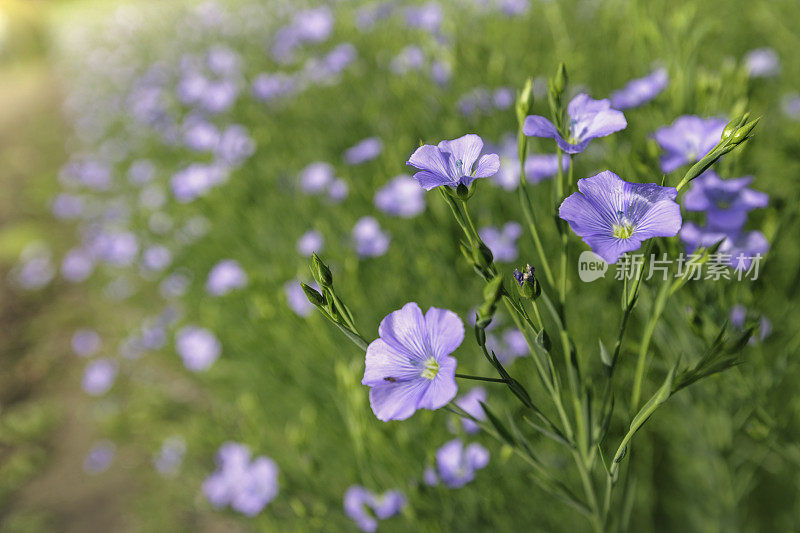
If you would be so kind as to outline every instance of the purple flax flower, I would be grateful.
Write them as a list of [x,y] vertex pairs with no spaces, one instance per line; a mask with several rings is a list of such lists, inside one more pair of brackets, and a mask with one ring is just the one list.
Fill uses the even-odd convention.
[[174,298],[182,296],[188,288],[190,281],[186,275],[180,273],[176,273],[168,276],[159,284],[159,293],[165,298]]
[[442,60],[434,60],[431,66],[431,77],[438,85],[443,86],[447,84],[452,77],[452,66],[449,62]]
[[107,359],[97,359],[87,365],[82,381],[82,387],[85,392],[93,396],[100,396],[106,393],[112,386],[116,377],[118,368],[116,363]]
[[371,387],[369,396],[372,409],[378,419],[383,421],[408,419],[417,409],[424,408],[434,410],[442,407],[455,397],[457,390],[455,379],[456,359],[450,355],[460,346],[464,337],[464,327],[460,318],[452,311],[431,307],[424,316],[417,303],[408,303],[399,310],[393,312],[383,319],[379,327],[379,337],[369,345],[366,354],[366,366],[362,384]]
[[25,248],[21,254],[19,262],[12,271],[11,276],[22,288],[30,290],[40,289],[49,283],[55,275],[55,269],[52,263],[50,250],[38,243],[33,243]]
[[377,191],[374,197],[374,205],[381,211],[389,215],[410,218],[420,214],[425,208],[424,192],[413,178],[407,175],[403,174],[395,177],[386,185]]
[[479,229],[479,235],[483,241],[489,248],[493,255],[495,260],[502,262],[511,262],[515,261],[518,255],[516,244],[517,239],[522,235],[522,228],[520,224],[515,222],[510,222],[505,224],[502,228],[498,228],[490,226]]
[[84,212],[85,206],[83,197],[67,193],[61,193],[53,200],[51,208],[53,214],[56,218],[63,219],[74,219],[79,217]]
[[261,101],[265,102],[291,94],[297,88],[297,82],[293,76],[282,73],[269,74],[264,73],[257,76],[253,82],[252,89],[254,96]]
[[319,253],[323,251],[324,247],[324,238],[320,231],[313,230],[309,230],[300,237],[297,242],[296,247],[299,254],[306,257],[311,257],[314,252]]
[[102,342],[100,336],[96,331],[89,329],[80,329],[75,332],[71,339],[71,346],[74,353],[82,357],[88,357],[94,355],[100,350]]
[[206,62],[210,71],[219,76],[229,77],[238,75],[240,71],[240,59],[237,53],[229,48],[219,45],[210,47],[207,54]]
[[345,151],[344,156],[345,162],[349,165],[358,165],[367,162],[376,158],[380,155],[383,149],[383,143],[378,137],[369,137],[359,142],[355,145]]
[[435,469],[431,466],[427,466],[423,473],[423,483],[428,486],[437,486],[439,482],[439,479]]
[[376,495],[364,487],[353,485],[346,490],[344,497],[344,510],[348,517],[355,521],[360,530],[369,533],[376,531],[378,524],[378,520],[384,520],[399,513],[406,504],[405,498],[399,490],[390,490],[381,495]]
[[510,88],[506,87],[501,87],[494,90],[492,97],[493,103],[496,108],[502,110],[508,109],[514,103],[515,99],[514,91]]
[[67,252],[62,260],[60,270],[63,277],[67,280],[74,283],[81,282],[87,279],[93,271],[95,266],[95,262],[91,253],[81,248],[73,248]]
[[233,259],[224,259],[215,264],[210,271],[206,283],[206,289],[207,293],[213,296],[223,296],[233,290],[242,288],[246,286],[248,282],[248,277],[238,262]]
[[254,516],[261,512],[267,504],[271,502],[277,495],[279,490],[278,481],[279,468],[272,459],[265,456],[259,456],[248,467],[243,477],[237,487],[231,501],[231,508],[247,516]]
[[781,107],[785,116],[795,121],[800,120],[800,93],[796,92],[785,94],[781,102]]
[[593,251],[609,263],[615,263],[623,253],[638,249],[644,240],[657,236],[672,237],[680,230],[682,221],[679,205],[674,201],[678,193],[674,187],[664,187],[654,184],[627,183],[611,171],[604,171],[592,177],[578,180],[578,191],[564,200],[559,209],[559,217],[568,222],[573,231],[587,243]]
[[745,67],[748,74],[751,78],[768,77],[776,77],[780,72],[780,61],[777,53],[774,49],[767,47],[750,50],[744,57]]
[[132,232],[124,231],[111,231],[101,234],[95,244],[99,256],[106,262],[112,265],[119,266],[127,266],[133,263],[139,251],[139,244],[137,238]]
[[218,358],[221,352],[221,345],[217,338],[209,331],[203,328],[189,325],[183,327],[177,332],[175,342],[177,351],[183,361],[186,368],[194,372],[203,371],[207,370]]
[[107,470],[113,461],[116,454],[116,447],[113,442],[106,440],[102,440],[94,443],[92,447],[84,459],[83,466],[84,471],[90,474],[98,474]]
[[738,304],[733,306],[730,312],[730,321],[733,326],[740,329],[743,328],[746,318],[747,313],[747,309],[742,304]]
[[671,126],[660,127],[653,136],[660,146],[667,152],[661,159],[662,172],[669,173],[687,163],[694,163],[707,155],[720,140],[722,132],[726,125],[725,120],[717,118],[704,119],[693,115],[686,115],[676,119]]
[[128,178],[130,182],[136,185],[141,185],[150,181],[155,177],[156,171],[155,165],[150,160],[137,160],[132,163],[128,170]]
[[347,183],[342,179],[336,179],[328,185],[328,196],[330,200],[336,203],[340,202],[346,198],[349,192],[349,187]]
[[255,153],[256,145],[245,127],[238,124],[234,124],[229,126],[223,131],[215,148],[215,154],[219,160],[226,164],[234,167],[238,167],[246,160]]
[[298,12],[293,21],[293,26],[300,40],[304,42],[316,43],[324,41],[329,37],[332,31],[334,22],[332,13],[329,7],[322,7]]
[[[499,338],[492,334],[487,334],[487,346],[497,357],[502,364],[508,365],[514,362],[517,358],[529,355],[529,348],[526,340],[523,334],[516,328],[512,328],[503,332],[501,337]],[[516,270],[514,276],[520,271]]]
[[164,477],[175,477],[180,469],[186,450],[186,442],[181,436],[173,436],[164,440],[159,451],[153,458],[153,464],[157,471]]
[[210,189],[219,184],[224,182],[228,177],[227,170],[218,165],[210,165],[194,163],[175,173],[172,178],[170,183],[173,195],[178,202],[183,203],[187,203],[192,201],[199,197],[204,196]]
[[708,170],[701,176],[693,181],[690,188],[683,197],[682,202],[684,208],[690,211],[705,211],[708,227],[726,231],[737,231],[744,225],[749,211],[756,208],[762,208],[768,205],[769,198],[767,194],[747,188],[752,181],[753,177],[746,177],[734,179],[721,179],[713,170]]
[[653,100],[665,89],[669,82],[669,76],[665,68],[658,68],[646,76],[632,80],[623,88],[612,93],[610,97],[612,107],[621,110],[625,110],[641,106]]
[[299,176],[301,189],[306,193],[311,194],[318,194],[326,190],[330,184],[334,179],[334,171],[333,166],[328,163],[322,162],[315,162],[306,166],[301,172]]
[[215,150],[220,140],[220,134],[217,128],[203,117],[199,115],[190,115],[184,122],[182,127],[183,131],[183,139],[184,143],[189,149],[200,152],[211,151]]
[[239,88],[237,84],[234,80],[222,80],[215,82],[211,82],[206,85],[201,102],[201,106],[204,111],[215,114],[225,111],[231,108],[237,99],[239,92]]
[[370,216],[366,216],[359,219],[354,226],[352,232],[352,238],[356,252],[361,258],[376,257],[385,254],[388,249],[390,241],[389,233],[383,232],[377,220]]
[[[486,390],[482,387],[475,387],[455,401],[456,405],[476,419],[481,421],[486,419],[486,415],[482,406],[481,402],[485,403],[487,397]],[[469,434],[477,433],[481,428],[476,422],[469,418],[463,417],[461,420],[465,432]]]
[[627,122],[622,112],[612,108],[609,99],[595,100],[582,93],[574,97],[570,102],[567,109],[568,115],[566,140],[562,137],[553,123],[545,117],[534,115],[526,117],[523,129],[525,135],[534,137],[553,138],[561,149],[570,154],[580,153],[586,148],[592,139],[606,136],[626,128]]
[[[552,177],[558,173],[558,156],[555,154],[531,154],[526,158],[525,165],[525,172],[527,180],[532,183],[538,183],[544,180]],[[570,164],[570,158],[566,155],[562,155],[562,169],[565,173],[568,169]]]
[[405,12],[407,26],[414,28],[419,28],[434,34],[439,31],[443,18],[443,12],[441,6],[436,2],[431,2],[417,7],[408,7]]
[[162,271],[170,265],[172,261],[172,252],[166,247],[160,245],[156,245],[146,248],[142,255],[142,263],[145,268],[152,271]]
[[273,460],[265,456],[259,456],[250,462],[250,451],[247,446],[236,443],[225,443],[220,448],[217,455],[218,469],[203,482],[203,491],[211,504],[218,508],[229,505],[236,511],[249,516],[254,516],[263,510],[265,506],[278,495],[278,468]]
[[[406,164],[421,170],[413,176],[424,189],[429,190],[442,185],[446,185],[456,188],[460,183],[469,186],[474,179],[488,177],[493,175],[499,170],[499,157],[495,154],[485,154],[479,158],[483,145],[483,140],[476,134],[467,134],[457,139],[441,141],[438,145],[424,145],[418,148],[410,157]],[[473,165],[477,166],[473,173]]]
[[390,70],[394,73],[400,75],[405,75],[412,71],[420,70],[424,66],[425,60],[425,56],[424,52],[419,46],[413,45],[408,45],[401,50],[392,60],[390,64]]
[[474,479],[476,471],[486,467],[489,461],[489,451],[478,443],[472,443],[465,447],[463,442],[459,439],[454,439],[443,445],[436,453],[437,466],[438,472],[443,482],[450,488],[458,488],[462,487]]
[[729,233],[714,228],[700,227],[692,222],[688,222],[680,229],[680,238],[687,245],[687,250],[690,254],[699,247],[709,247],[721,241],[723,242],[718,249],[718,254],[730,257],[730,266],[738,270],[749,269],[754,258],[765,255],[769,248],[769,243],[761,232],[757,231],[744,232],[740,231]]
[[355,22],[356,26],[362,33],[372,29],[375,24],[379,21],[388,18],[391,14],[394,8],[394,1],[384,1],[374,2],[364,5],[356,10],[355,15]]
[[[298,280],[291,280],[284,284],[284,290],[289,307],[299,316],[306,318],[314,311],[315,307],[307,298]],[[321,289],[313,282],[308,285],[318,291]]]

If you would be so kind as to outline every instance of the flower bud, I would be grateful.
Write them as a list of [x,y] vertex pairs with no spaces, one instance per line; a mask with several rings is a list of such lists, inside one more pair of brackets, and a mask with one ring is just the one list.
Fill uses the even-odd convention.
[[332,285],[332,274],[328,266],[318,257],[316,253],[312,253],[312,272],[315,278],[321,287],[328,287]]
[[534,274],[535,270],[531,265],[526,265],[523,273],[519,269],[515,269],[513,274],[518,283],[518,291],[523,298],[535,300],[541,295],[541,287]]
[[561,62],[558,67],[556,74],[554,78],[552,87],[559,95],[563,94],[568,82],[568,78],[565,63]]
[[533,100],[532,89],[533,81],[531,77],[528,77],[522,89],[517,93],[516,112],[518,121],[521,125],[530,112],[533,104]]
[[493,262],[493,255],[490,249],[481,241],[478,246],[475,250],[474,255],[475,264],[483,268],[488,268]]
[[317,291],[308,285],[301,282],[301,287],[309,301],[314,305],[318,307],[322,307],[326,305],[326,301],[322,294]]
[[491,279],[484,288],[483,291],[484,301],[494,304],[501,298],[503,291],[503,280],[502,276],[498,274],[498,275]]
[[757,119],[742,126],[736,130],[732,137],[732,143],[738,144],[742,142],[747,139],[749,135],[753,130],[760,120],[758,117]]
[[722,140],[726,139],[732,135],[736,130],[746,122],[749,116],[749,113],[744,113],[733,120],[726,125],[721,136]]

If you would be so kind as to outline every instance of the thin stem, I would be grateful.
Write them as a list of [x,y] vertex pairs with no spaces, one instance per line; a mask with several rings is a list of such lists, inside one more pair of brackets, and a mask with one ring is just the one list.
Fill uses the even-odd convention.
[[634,380],[632,388],[630,407],[631,412],[636,412],[640,401],[645,369],[650,342],[656,326],[659,320],[669,297],[671,284],[665,280],[660,287],[659,292],[654,302],[650,317],[645,327],[639,348]]
[[457,378],[472,380],[481,381],[501,383],[507,383],[507,381],[503,379],[479,376],[475,376],[471,375],[456,373],[455,376]]

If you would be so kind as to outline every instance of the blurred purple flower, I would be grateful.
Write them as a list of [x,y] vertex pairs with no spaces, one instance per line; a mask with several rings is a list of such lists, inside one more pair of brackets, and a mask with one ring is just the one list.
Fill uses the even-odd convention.
[[[476,419],[482,421],[486,419],[486,414],[480,402],[485,403],[487,398],[486,390],[482,387],[475,387],[465,394],[455,400],[456,405],[463,410]],[[480,427],[476,422],[471,419],[463,416],[461,420],[464,431],[469,434],[480,432]]]
[[615,263],[623,253],[638,249],[644,240],[658,236],[668,237],[675,236],[680,229],[682,220],[679,206],[675,201],[678,192],[672,187],[664,187],[654,184],[627,183],[611,171],[604,171],[594,176],[577,180],[579,192],[574,193],[564,200],[559,209],[559,217],[569,223],[572,230],[588,244],[593,251],[609,263]]
[[223,131],[215,148],[215,153],[218,159],[226,164],[234,167],[238,167],[246,160],[255,153],[256,145],[254,141],[250,136],[246,128],[238,124],[234,124],[229,126]]
[[[442,185],[446,185],[456,188],[459,184],[470,185],[474,179],[488,177],[493,175],[499,170],[499,157],[495,154],[485,154],[479,158],[483,145],[483,141],[477,134],[467,134],[457,139],[442,141],[437,145],[424,145],[415,150],[406,164],[421,170],[413,176],[424,189],[429,190]],[[473,165],[477,164],[473,173]]]
[[784,95],[781,102],[781,107],[785,116],[793,120],[800,120],[800,93],[795,92]]
[[[511,328],[504,331],[499,338],[493,334],[487,334],[487,348],[496,355],[499,361],[505,365],[510,365],[518,358],[529,355],[529,348],[523,333],[515,328]],[[518,271],[515,271],[515,278]]]
[[429,2],[421,6],[407,7],[405,13],[406,24],[412,28],[418,28],[436,34],[439,30],[444,17],[441,5],[436,2]]
[[395,74],[400,75],[404,75],[410,72],[420,70],[424,66],[425,60],[425,55],[423,51],[419,46],[413,45],[408,45],[401,50],[390,62],[390,70]]
[[586,148],[592,139],[606,136],[626,128],[627,122],[622,112],[612,108],[609,99],[595,100],[582,93],[574,97],[568,105],[567,139],[563,138],[553,123],[545,117],[534,115],[528,116],[525,121],[523,130],[526,136],[553,138],[561,149],[570,154],[580,153]]
[[14,268],[11,273],[11,277],[20,287],[30,290],[36,290],[48,285],[55,275],[55,269],[53,265],[50,250],[37,243],[26,246],[20,257],[19,263]]
[[505,224],[502,228],[498,228],[490,226],[484,227],[479,230],[479,235],[484,242],[490,249],[496,261],[505,262],[512,262],[516,260],[518,256],[516,242],[522,233],[522,226],[518,223],[514,222],[510,222]]
[[297,242],[296,247],[299,254],[305,257],[311,257],[314,252],[319,253],[323,251],[324,247],[324,237],[319,231],[313,230],[309,230],[300,237]]
[[747,309],[742,304],[737,304],[732,307],[729,318],[731,323],[734,327],[739,329],[743,328],[746,319]]
[[184,143],[189,149],[202,152],[215,150],[220,140],[220,134],[217,128],[203,117],[199,115],[191,115],[184,120],[182,127]]
[[746,270],[750,268],[754,258],[765,255],[770,247],[769,243],[760,231],[737,231],[729,233],[712,228],[698,226],[692,222],[687,222],[682,227],[679,235],[681,239],[687,246],[687,250],[690,254],[699,247],[709,247],[721,241],[723,241],[716,253],[730,258],[730,266],[737,270]]
[[264,73],[257,76],[253,82],[252,87],[253,93],[256,98],[265,102],[289,95],[293,93],[297,86],[297,82],[293,76],[282,73],[278,73],[270,74]]
[[213,296],[222,296],[233,290],[242,288],[246,286],[248,282],[248,277],[238,262],[233,259],[224,259],[215,264],[210,271],[206,283],[206,292]]
[[462,487],[474,479],[477,471],[488,465],[489,459],[489,451],[478,443],[472,443],[465,447],[463,442],[459,439],[454,439],[443,445],[436,453],[437,469],[442,480],[449,488],[458,488]]
[[508,87],[501,87],[494,90],[492,98],[495,108],[503,110],[507,109],[513,105],[515,101],[515,95],[513,90]]
[[166,247],[159,245],[155,245],[145,249],[142,255],[142,264],[147,270],[159,272],[167,268],[172,263],[172,252]]
[[159,284],[159,293],[165,298],[176,298],[184,295],[189,285],[189,279],[184,274],[176,273],[168,276]]
[[61,193],[54,198],[51,208],[53,214],[56,218],[63,219],[74,219],[79,217],[84,213],[85,207],[85,203],[83,197],[67,193]]
[[383,421],[408,419],[419,408],[435,410],[442,407],[455,397],[457,390],[455,379],[456,359],[450,355],[460,346],[464,337],[464,327],[460,318],[452,311],[431,307],[424,316],[417,303],[409,303],[382,319],[379,328],[379,338],[368,345],[365,362],[366,366],[362,384],[370,387],[370,404],[376,417]]
[[378,526],[378,520],[385,520],[399,513],[406,504],[405,496],[398,490],[390,490],[381,495],[376,495],[364,487],[353,485],[348,488],[344,495],[344,506],[345,514],[354,521],[360,530],[369,533],[376,531]]
[[366,216],[359,219],[355,224],[351,234],[356,252],[360,258],[375,257],[385,254],[388,249],[390,241],[389,233],[383,232],[377,220],[370,216]]
[[221,352],[221,345],[217,338],[209,330],[199,327],[190,325],[182,327],[177,333],[175,342],[176,350],[182,359],[186,368],[194,372],[203,371],[207,370],[218,358]]
[[374,205],[381,211],[389,215],[410,218],[420,214],[425,208],[424,192],[413,178],[407,175],[403,174],[397,176],[391,180],[383,187],[377,191],[374,197]]
[[317,194],[325,191],[334,179],[334,171],[333,166],[328,163],[322,162],[315,162],[306,166],[301,172],[299,176],[301,189],[306,193],[311,194]]
[[756,208],[762,208],[768,205],[769,198],[767,194],[747,188],[752,181],[753,177],[746,177],[734,179],[721,179],[713,170],[709,170],[692,182],[690,188],[683,197],[682,202],[684,209],[691,211],[702,211],[706,212],[707,227],[727,231],[737,231],[744,225],[749,211]]
[[228,177],[227,170],[218,165],[210,165],[194,163],[175,173],[172,178],[170,183],[173,195],[178,202],[183,203],[187,203],[192,201],[199,197],[203,196],[213,187],[226,181]]
[[331,201],[338,203],[345,199],[349,192],[349,187],[347,183],[342,179],[336,179],[328,185],[328,195]]
[[71,248],[65,255],[62,260],[60,271],[63,278],[71,282],[76,283],[86,280],[93,273],[95,266],[94,258],[91,253],[81,248]]
[[132,264],[139,252],[139,242],[134,233],[127,231],[113,230],[99,234],[97,238],[92,244],[94,252],[104,261],[115,266],[128,266]]
[[71,348],[76,355],[83,357],[88,357],[94,355],[100,350],[102,342],[100,336],[96,331],[89,329],[81,329],[76,331],[75,331],[71,339]]
[[279,490],[278,483],[278,468],[273,460],[265,456],[259,456],[250,462],[250,451],[247,446],[236,443],[225,443],[220,448],[217,455],[217,470],[203,482],[203,491],[211,504],[218,508],[229,505],[236,511],[248,516],[254,516],[261,512],[265,506],[277,496]]
[[98,474],[107,470],[112,463],[116,454],[116,446],[110,440],[102,440],[94,443],[92,447],[85,457],[83,464],[84,471],[90,474]]
[[113,385],[117,374],[118,368],[116,363],[107,359],[98,359],[89,363],[86,368],[82,380],[82,388],[88,394],[94,396],[100,396],[106,393]]
[[448,84],[452,77],[452,67],[449,62],[441,60],[434,60],[431,66],[431,76],[435,83],[441,86]]
[[646,76],[632,80],[621,89],[613,92],[610,97],[612,107],[621,110],[625,110],[641,106],[653,100],[665,89],[669,82],[669,76],[665,68],[658,68]]
[[717,118],[704,119],[694,115],[687,115],[677,118],[672,125],[659,128],[653,136],[660,146],[667,152],[661,159],[661,165],[663,172],[670,173],[686,163],[694,163],[709,153],[720,140],[722,132],[726,125],[725,120]]
[[744,57],[745,67],[748,74],[751,78],[774,77],[780,73],[780,60],[778,54],[774,49],[767,47],[750,50]]
[[[305,318],[311,314],[315,308],[309,301],[302,288],[299,281],[295,280],[291,280],[284,284],[284,290],[289,307],[298,315]],[[321,289],[314,281],[308,285],[318,291]]]
[[160,449],[153,459],[153,463],[156,470],[164,477],[175,477],[180,469],[186,450],[186,442],[181,436],[172,436],[164,440]]
[[130,182],[137,185],[141,185],[150,181],[155,177],[156,171],[155,165],[150,160],[137,160],[132,163],[128,170],[128,178]]
[[381,153],[383,149],[383,143],[378,137],[369,137],[359,142],[355,145],[344,152],[344,156],[345,162],[349,165],[358,165],[372,160],[378,157]]
[[388,18],[391,14],[394,8],[394,3],[392,0],[369,3],[358,8],[355,13],[355,24],[359,31],[364,32],[371,29],[379,21]]
[[232,77],[238,75],[240,71],[240,59],[238,54],[229,48],[219,45],[215,45],[209,49],[206,60],[209,70],[218,76],[227,77]]

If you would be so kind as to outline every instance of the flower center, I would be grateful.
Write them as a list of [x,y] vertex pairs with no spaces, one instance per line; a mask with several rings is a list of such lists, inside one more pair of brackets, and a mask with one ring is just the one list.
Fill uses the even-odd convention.
[[636,227],[628,222],[625,222],[621,224],[613,224],[613,234],[615,238],[622,239],[627,239],[631,237]]
[[461,159],[457,159],[454,164],[455,164],[456,170],[459,175],[459,176],[464,175],[463,168],[463,162]]
[[430,380],[434,379],[438,373],[439,367],[440,366],[438,362],[434,357],[430,357],[429,359],[425,361],[423,365],[423,369],[420,375],[424,378]]

